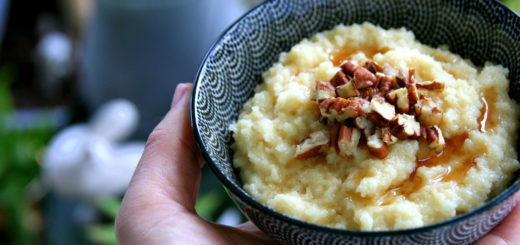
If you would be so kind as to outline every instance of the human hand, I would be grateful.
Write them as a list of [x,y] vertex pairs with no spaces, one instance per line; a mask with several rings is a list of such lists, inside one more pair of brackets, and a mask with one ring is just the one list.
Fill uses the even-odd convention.
[[[520,245],[520,202],[503,221],[489,233],[476,242],[474,245]],[[516,200],[520,200],[520,192],[515,194]]]
[[192,84],[180,84],[176,89],[171,108],[165,117],[153,131],[148,140],[142,157],[136,169],[127,191],[116,219],[116,231],[117,239],[120,244],[244,244],[271,244],[275,243],[250,222],[241,225],[237,227],[230,227],[208,222],[199,217],[195,211],[195,204],[201,177],[201,168],[203,164],[203,160],[196,146],[190,125],[189,106],[190,93],[192,88]]

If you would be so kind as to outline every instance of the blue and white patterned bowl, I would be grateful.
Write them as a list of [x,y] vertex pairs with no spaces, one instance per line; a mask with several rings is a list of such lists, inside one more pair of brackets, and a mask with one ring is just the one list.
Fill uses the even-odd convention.
[[418,40],[431,46],[448,45],[451,51],[471,60],[477,65],[481,65],[486,61],[502,64],[510,70],[510,95],[520,102],[520,17],[499,2],[491,0],[430,0],[390,0],[274,0],[265,2],[242,17],[224,33],[207,54],[196,77],[191,106],[192,127],[203,156],[213,171],[228,190],[230,195],[243,212],[262,230],[275,239],[288,244],[470,244],[496,226],[512,209],[518,201],[512,195],[520,189],[520,174],[516,175],[515,180],[507,190],[477,209],[444,222],[419,228],[395,231],[369,232],[344,230],[320,226],[303,222],[279,213],[259,203],[243,190],[237,171],[232,166],[232,153],[230,146],[233,140],[228,126],[236,120],[245,102],[253,95],[255,87],[262,82],[262,75],[278,58],[280,53],[288,50],[301,40],[318,32],[330,29],[341,23],[347,25],[368,21],[386,28],[404,27],[414,32]]

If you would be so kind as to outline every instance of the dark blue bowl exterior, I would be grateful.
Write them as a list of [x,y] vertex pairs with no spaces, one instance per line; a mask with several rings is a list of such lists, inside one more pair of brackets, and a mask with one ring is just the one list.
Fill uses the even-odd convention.
[[265,2],[244,16],[225,32],[208,53],[202,64],[196,77],[192,100],[192,127],[202,153],[209,165],[221,181],[230,191],[231,195],[238,205],[253,222],[272,237],[290,244],[468,244],[489,231],[506,216],[517,202],[510,196],[520,188],[519,174],[509,189],[478,209],[445,222],[420,228],[401,231],[375,232],[346,231],[304,223],[276,212],[255,201],[242,189],[238,173],[232,166],[232,153],[230,146],[233,141],[229,126],[238,116],[245,102],[253,95],[255,87],[262,82],[262,74],[277,60],[279,55],[303,39],[321,31],[328,30],[341,23],[348,25],[368,21],[386,28],[405,27],[413,32],[419,41],[432,46],[447,45],[451,51],[471,60],[478,66],[488,61],[503,65],[510,70],[510,95],[518,101],[520,96],[520,17],[500,3],[492,0],[475,1],[445,0],[397,0],[393,1],[381,0],[364,1],[360,0],[275,0]]
[[265,212],[247,204],[234,194],[230,195],[235,202],[251,221],[257,225],[261,230],[268,234],[273,238],[286,244],[375,244],[388,245],[393,244],[397,245],[408,244],[470,244],[488,232],[498,224],[502,219],[506,217],[518,201],[511,197],[490,209],[478,215],[456,221],[425,229],[417,229],[398,232],[379,232],[375,234],[368,232],[352,232],[348,235],[341,232],[334,232],[322,231],[310,228],[284,221],[265,213]]

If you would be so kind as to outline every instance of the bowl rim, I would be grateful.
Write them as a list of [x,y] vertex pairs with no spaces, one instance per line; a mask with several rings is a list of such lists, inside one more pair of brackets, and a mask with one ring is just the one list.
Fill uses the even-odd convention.
[[[261,3],[245,13],[228,27],[222,33],[210,47],[204,56],[193,81],[193,89],[191,94],[190,107],[190,116],[192,131],[200,152],[207,164],[223,185],[242,201],[265,214],[288,224],[308,230],[327,233],[344,236],[369,237],[391,237],[417,234],[430,232],[444,227],[448,227],[463,221],[479,216],[510,198],[514,198],[514,194],[520,190],[520,178],[511,183],[506,189],[492,199],[486,202],[482,205],[470,211],[465,213],[440,222],[419,227],[395,230],[370,231],[342,229],[315,224],[303,221],[284,214],[272,209],[257,201],[243,190],[239,188],[228,179],[219,169],[209,154],[205,147],[197,125],[198,119],[195,105],[197,97],[199,93],[199,87],[202,73],[206,68],[206,64],[209,58],[213,55],[216,48],[221,46],[226,36],[243,20],[256,11],[270,3],[278,0],[269,0]],[[490,0],[503,9],[512,13],[520,20],[520,15],[502,2],[497,0]],[[515,173],[520,173],[519,169]],[[518,197],[516,201],[520,201]]]

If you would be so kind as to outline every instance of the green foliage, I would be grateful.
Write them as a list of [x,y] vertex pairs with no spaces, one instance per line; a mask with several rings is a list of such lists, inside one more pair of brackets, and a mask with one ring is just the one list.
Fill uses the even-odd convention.
[[104,245],[117,245],[117,243],[115,233],[115,227],[113,223],[111,224],[102,224],[92,225],[88,227],[87,226],[86,235],[89,240],[95,244]]
[[102,213],[110,218],[115,220],[116,217],[119,209],[121,205],[121,201],[118,199],[111,197],[106,197],[97,201],[97,207]]
[[503,3],[504,3],[510,7],[512,9],[518,13],[520,12],[520,0],[504,0]]
[[107,224],[95,224],[91,225],[86,228],[86,235],[87,239],[95,244],[104,245],[117,245],[114,222],[118,211],[121,205],[121,201],[119,199],[112,197],[107,197],[97,201],[96,206],[104,215],[108,217],[111,222]]
[[198,215],[205,219],[206,220],[211,220],[211,219],[222,205],[225,201],[225,197],[222,193],[217,190],[219,189],[214,189],[198,197],[195,208]]
[[34,180],[39,175],[40,167],[38,163],[38,158],[44,147],[52,136],[53,132],[47,127],[35,121],[35,125],[41,125],[25,130],[19,130],[9,129],[6,120],[6,116],[14,112],[13,103],[9,89],[9,85],[14,78],[15,74],[13,67],[5,66],[0,69],[0,210],[6,218],[10,243],[23,245],[35,243],[34,231],[28,230],[30,220],[27,210],[30,210],[31,203],[29,201],[27,188],[30,182]]
[[10,83],[14,80],[15,75],[14,70],[11,66],[5,66],[1,68],[0,69],[0,115],[4,115],[7,113],[11,112],[13,108],[11,94],[10,96],[9,87]]

